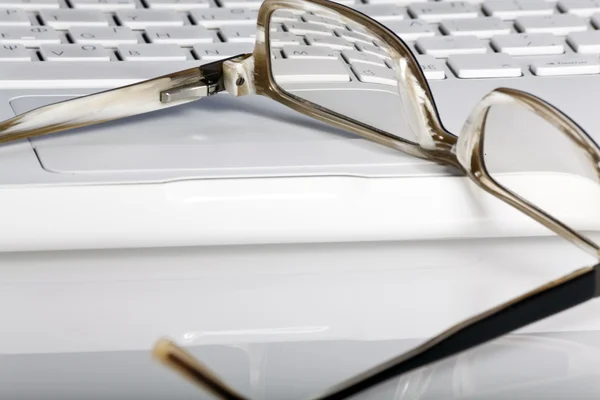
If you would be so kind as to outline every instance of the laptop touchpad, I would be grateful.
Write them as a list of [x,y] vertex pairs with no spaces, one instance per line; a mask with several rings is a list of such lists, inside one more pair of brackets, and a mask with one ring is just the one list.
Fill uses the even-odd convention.
[[[378,175],[407,175],[442,172],[439,166],[373,143],[305,116],[263,96],[235,98],[226,94],[212,97],[185,105],[126,119],[37,138],[31,140],[42,166],[49,171],[76,174],[132,172],[142,173],[162,171],[185,172],[181,175],[203,177],[275,175],[337,174]],[[65,96],[28,96],[12,99],[11,106],[17,114],[48,104],[69,99]],[[346,93],[344,101],[363,101],[364,93]],[[382,115],[390,115],[393,110],[386,110],[383,103]],[[390,129],[400,129],[390,119]]]

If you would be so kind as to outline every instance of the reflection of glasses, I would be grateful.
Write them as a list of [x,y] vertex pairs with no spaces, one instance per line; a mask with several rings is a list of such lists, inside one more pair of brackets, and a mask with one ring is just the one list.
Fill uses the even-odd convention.
[[[584,131],[564,114],[539,98],[514,89],[495,89],[479,103],[469,117],[459,138],[447,131],[441,122],[424,72],[406,44],[385,27],[352,9],[324,0],[265,0],[259,12],[254,54],[246,54],[124,87],[43,107],[18,116],[0,124],[0,141],[7,141],[66,130],[178,105],[224,91],[236,96],[255,94],[267,96],[300,112],[395,149],[456,168],[490,194],[514,207],[597,258],[600,254],[600,247],[582,232],[597,228],[600,217],[597,206],[600,201],[600,149]],[[395,377],[465,350],[593,298],[600,289],[599,265],[579,270],[453,327],[417,348],[340,385],[319,398],[326,399],[347,398]],[[156,353],[160,358],[221,398],[241,398],[217,379],[214,375],[169,342],[160,341]],[[363,89],[382,97],[377,104],[389,111],[383,121],[367,111],[369,104],[362,104],[352,116],[342,114],[337,107],[356,96]],[[574,229],[561,220],[568,220]]]

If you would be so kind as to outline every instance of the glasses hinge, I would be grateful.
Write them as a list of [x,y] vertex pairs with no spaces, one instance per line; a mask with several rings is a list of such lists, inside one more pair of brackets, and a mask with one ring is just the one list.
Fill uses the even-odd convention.
[[220,91],[218,82],[210,83],[206,83],[202,81],[198,81],[193,83],[172,88],[160,92],[160,99],[161,103],[168,103],[176,101],[186,100],[189,101],[212,95]]

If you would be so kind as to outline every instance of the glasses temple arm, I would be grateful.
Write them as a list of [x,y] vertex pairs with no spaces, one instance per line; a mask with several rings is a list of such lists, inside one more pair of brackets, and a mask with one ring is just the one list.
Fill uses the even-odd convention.
[[319,400],[344,399],[398,376],[454,355],[509,333],[520,328],[578,305],[600,295],[600,264],[593,267],[583,268],[534,290],[522,296],[469,319],[449,329],[413,350],[372,369],[334,388],[327,393],[315,398]]
[[247,400],[219,379],[214,372],[202,364],[190,354],[167,339],[160,339],[155,345],[153,352],[154,358],[186,378],[212,394],[217,398],[223,400]]
[[230,58],[173,73],[130,85],[47,105],[16,116],[0,123],[0,143],[29,138],[73,129],[142,114],[187,103],[225,90],[223,65],[228,61],[236,64],[248,58],[249,55],[239,55]]

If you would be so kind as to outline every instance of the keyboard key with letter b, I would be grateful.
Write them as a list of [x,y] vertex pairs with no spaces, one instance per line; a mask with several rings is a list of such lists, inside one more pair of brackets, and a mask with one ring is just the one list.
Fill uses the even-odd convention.
[[185,50],[174,44],[140,44],[136,45],[120,45],[117,47],[119,55],[123,61],[183,61],[187,59],[187,54]]

